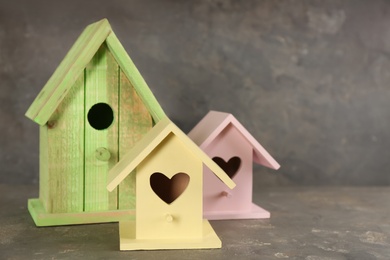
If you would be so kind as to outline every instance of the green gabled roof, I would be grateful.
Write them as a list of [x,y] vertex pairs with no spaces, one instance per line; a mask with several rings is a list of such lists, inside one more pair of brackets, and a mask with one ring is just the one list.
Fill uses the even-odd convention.
[[165,114],[141,75],[114,33],[107,19],[103,19],[86,27],[48,81],[27,111],[26,116],[40,125],[44,125],[49,119],[75,82],[98,50],[101,45],[105,42],[124,73],[134,87],[137,93],[149,111],[156,123],[161,119],[165,117]]

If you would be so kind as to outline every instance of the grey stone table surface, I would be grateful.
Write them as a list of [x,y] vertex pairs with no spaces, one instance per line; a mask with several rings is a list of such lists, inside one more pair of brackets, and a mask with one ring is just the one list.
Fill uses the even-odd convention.
[[37,186],[15,186],[0,184],[0,259],[166,259],[305,259],[309,260],[330,259],[390,259],[390,187],[279,187],[256,189],[253,201],[271,211],[271,219],[257,220],[210,221],[223,243],[222,249],[200,250],[135,251],[119,252],[118,223],[71,226],[36,228],[26,208],[26,199],[37,196],[38,190]]

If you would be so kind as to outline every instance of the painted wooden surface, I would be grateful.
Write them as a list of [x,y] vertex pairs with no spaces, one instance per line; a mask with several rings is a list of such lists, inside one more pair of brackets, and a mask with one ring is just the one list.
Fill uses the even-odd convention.
[[161,120],[141,139],[136,144],[109,172],[107,189],[111,191],[144,160],[169,134],[173,134],[179,137],[182,142],[192,151],[193,155],[197,157],[208,167],[230,188],[234,188],[235,184],[213,160],[211,159],[173,123],[166,117]]
[[[141,99],[139,97],[137,93],[125,74],[120,70],[119,102],[119,143],[118,160],[121,160],[122,158],[135,144],[143,136],[152,128],[152,118],[148,110]],[[136,189],[135,182],[135,173],[126,177],[120,184],[118,188],[118,209],[135,209],[135,193]]]
[[117,61],[123,72],[127,77],[131,83],[135,88],[136,91],[143,102],[152,116],[155,122],[157,122],[166,116],[159,104],[135,65],[129,56],[116,36],[114,32],[110,32],[112,33],[107,37],[106,42],[108,47],[113,55]]
[[252,203],[253,175],[253,161],[276,170],[280,167],[276,161],[231,114],[214,111],[211,111],[190,131],[189,136],[196,143],[212,158],[216,157],[221,158],[222,165],[226,165],[231,159],[236,157],[240,159],[240,166],[234,169],[236,171],[233,178],[238,186],[232,191],[226,190],[225,186],[205,167],[203,204],[204,208],[204,216],[209,219],[227,219],[266,218],[270,217],[269,212]]
[[[118,73],[119,69],[117,63],[109,52],[105,44],[103,44],[86,68],[86,74],[85,87],[86,91],[85,102],[85,188],[85,196],[84,209],[86,212],[93,211],[112,210],[117,208],[117,190],[109,194],[106,189],[106,182],[108,171],[118,160]],[[87,115],[92,106],[99,103],[104,103],[109,105],[113,111],[114,117],[113,121],[107,129],[99,130],[92,127],[87,117]],[[110,152],[111,156],[108,161],[102,161],[97,159],[95,154],[97,149],[101,147],[105,148]]]
[[[41,126],[40,142],[44,143],[41,147],[41,156],[40,201],[34,200],[29,208],[37,225],[41,226],[91,223],[117,221],[124,218],[122,213],[135,208],[135,175],[128,176],[120,185],[118,189],[110,193],[105,189],[108,170],[103,167],[111,167],[118,159],[115,154],[125,154],[152,126],[152,119],[148,111],[124,73],[119,68],[107,48],[103,45],[88,67],[86,77],[82,74],[74,86],[53,115],[47,126]],[[112,100],[108,102],[113,107],[119,119],[115,118],[113,124],[120,126],[110,134],[107,130],[95,130],[89,124],[87,116],[88,110],[84,111],[84,107],[76,104],[83,104],[89,97],[90,105],[94,104],[92,97],[98,102],[104,101],[101,95],[107,95]],[[55,140],[59,140],[77,137],[78,142],[73,141],[66,146]],[[104,140],[103,136],[111,138],[110,149],[104,147]],[[84,131],[90,136],[85,139],[85,147],[90,152],[86,151],[84,160]],[[110,154],[99,154],[107,159],[97,157],[97,151],[104,151]],[[112,210],[107,214],[98,211],[111,210],[120,209],[117,215]],[[108,83],[99,86],[95,87],[91,85],[97,82]],[[65,160],[52,157],[62,155],[67,163],[59,163]],[[76,160],[67,157],[71,154],[78,155]],[[49,214],[53,205],[56,207],[53,214]],[[83,215],[73,214],[82,211],[87,212]],[[48,131],[51,139],[50,146],[48,144]],[[114,145],[119,145],[116,151],[112,149]],[[56,168],[59,174],[52,174]],[[54,179],[58,176],[63,176],[60,180]],[[116,110],[113,105],[118,100]],[[72,143],[79,145],[72,148]],[[50,196],[49,192],[57,192]],[[52,167],[49,176],[49,166]],[[98,147],[94,152],[93,146]],[[66,184],[76,182],[70,186]],[[119,136],[114,137],[117,131]],[[41,209],[50,209],[45,212]],[[78,153],[71,150],[76,149]],[[50,158],[52,164],[48,163]],[[74,166],[79,167],[77,171]],[[76,134],[71,133],[76,130]],[[49,157],[49,148],[51,152]],[[70,149],[70,153],[66,152]]]
[[84,187],[84,107],[79,105],[84,103],[84,76],[82,73],[76,81],[66,97],[50,118],[47,124],[41,127],[41,145],[41,156],[43,157],[41,161],[41,171],[42,181],[40,187],[46,195],[41,198],[46,208],[47,212],[57,213],[72,212],[83,212]]
[[40,227],[68,225],[98,223],[113,222],[134,220],[135,213],[134,210],[129,209],[123,210],[111,210],[95,212],[85,212],[51,213],[47,213],[45,208],[43,206],[40,199],[28,199],[28,209],[33,219],[36,226]]
[[[28,110],[26,116],[41,125],[40,136],[40,206],[34,199],[35,207],[29,207],[30,210],[45,209],[45,213],[30,212],[39,226],[55,222],[45,220],[54,218],[54,212],[59,220],[54,223],[73,224],[65,219],[72,213],[87,212],[85,216],[90,216],[92,221],[94,211],[103,219],[101,211],[135,209],[135,174],[129,175],[114,192],[109,193],[106,189],[106,180],[109,169],[146,133],[152,128],[154,122],[165,116],[163,111],[132,61],[114,34],[107,20],[104,19],[89,26],[85,29]],[[91,125],[89,116],[92,108],[103,104],[112,111],[113,121],[111,125],[102,128]],[[78,224],[83,218],[85,223],[89,223],[86,217],[73,218],[74,224]],[[106,215],[105,221],[116,220],[115,215],[111,219]],[[96,121],[100,120],[100,114],[96,114]]]
[[219,135],[222,130],[226,128],[228,124],[233,124],[240,132],[247,141],[253,146],[254,154],[254,162],[273,169],[277,169],[281,167],[276,161],[265,149],[246,129],[232,114],[222,112],[214,111],[210,111],[188,134],[191,139],[198,145],[202,148],[206,147]]
[[119,222],[120,242],[120,250],[139,250],[182,249],[203,249],[220,248],[222,247],[222,243],[215,232],[210,224],[207,220],[202,220],[201,232],[203,235],[199,238],[193,238],[189,237],[185,239],[181,238],[179,239],[175,238],[165,239],[137,239],[135,235],[136,226],[134,221],[125,221],[127,220]]
[[49,206],[49,192],[50,188],[49,177],[49,165],[48,161],[49,157],[48,150],[48,130],[46,125],[42,126],[39,126],[39,163],[40,167],[39,168],[39,199],[45,211],[49,212],[52,210]]
[[[192,155],[192,152],[174,135],[168,135],[164,141],[159,145],[141,162],[137,168],[137,175],[136,179],[137,187],[136,198],[137,202],[136,213],[136,239],[170,239],[202,238],[202,232],[202,161],[198,158]],[[179,196],[171,203],[169,204],[162,200],[151,187],[151,178],[153,173],[161,173],[171,180],[178,174],[182,173],[189,175],[189,183]],[[159,185],[163,185],[162,181]]]
[[64,59],[55,71],[29,108],[25,115],[40,125],[44,125],[69,91],[76,79],[82,74],[84,69],[100,47],[103,42],[106,42],[112,54],[113,54],[119,65],[136,90],[151,114],[155,122],[159,121],[165,114],[140,73],[123,47],[114,33],[107,19],[103,19],[88,26],[82,33],[70,50]]
[[104,19],[87,27],[77,40],[70,50],[67,55],[55,71],[26,113],[26,116],[43,126],[48,120],[54,111],[65,97],[75,82],[83,72],[85,66],[95,54],[97,50],[110,33],[111,29],[107,20]]
[[241,159],[241,164],[236,173],[233,179],[237,186],[232,190],[227,189],[225,185],[211,172],[206,168],[204,169],[203,204],[204,214],[206,215],[213,212],[250,211],[252,204],[253,149],[252,146],[245,140],[237,129],[231,125],[228,125],[214,140],[210,145],[204,148],[205,153],[209,155],[212,159],[217,156],[226,161],[236,156]]
[[[107,189],[114,190],[121,182],[132,174],[136,174],[136,220],[132,222],[121,223],[120,240],[122,250],[150,249],[195,248],[212,248],[221,246],[220,241],[212,229],[208,228],[208,222],[203,222],[202,211],[203,162],[217,174],[231,189],[235,185],[217,164],[208,157],[179,129],[168,119],[168,118],[164,118],[153,127],[110,171]],[[157,181],[153,181],[156,175]]]

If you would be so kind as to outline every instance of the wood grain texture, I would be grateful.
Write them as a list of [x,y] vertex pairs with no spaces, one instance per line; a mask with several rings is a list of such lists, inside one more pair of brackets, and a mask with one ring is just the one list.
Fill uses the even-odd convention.
[[41,125],[45,124],[71,88],[76,79],[82,74],[85,67],[94,55],[97,50],[107,37],[111,31],[111,28],[106,18],[87,27],[80,36],[70,50],[34,101],[26,113],[26,116]]
[[[118,66],[115,60],[108,50],[105,44],[103,44],[86,68],[86,77],[85,86],[86,90],[85,107],[85,196],[84,210],[87,212],[113,209],[117,209],[117,191],[110,193],[105,189],[108,171],[118,161]],[[91,107],[98,103],[105,103],[109,105],[114,113],[114,119],[111,125],[107,129],[101,130],[94,129],[88,122],[87,114]],[[96,149],[103,147],[110,151],[112,157],[107,161],[101,161],[96,158]]]
[[116,36],[114,32],[111,32],[106,41],[108,47],[126,76],[134,87],[139,96],[147,107],[152,116],[154,121],[157,122],[166,116],[164,112],[159,104],[142,76]]
[[[152,127],[152,118],[150,114],[127,77],[121,69],[120,71],[119,108],[119,160],[134,146],[136,142],[142,138]],[[135,194],[136,190],[135,183],[135,174],[130,174],[119,184],[118,201],[118,209],[135,209]]]
[[157,123],[148,133],[135,144],[133,148],[128,151],[121,159],[110,171],[108,177],[108,182],[107,189],[110,191],[114,190],[124,179],[130,175],[134,174],[133,170],[143,161],[148,154],[152,152],[155,147],[162,142],[167,135],[172,131],[170,127],[171,122],[168,118],[164,118]]
[[82,104],[84,104],[84,75],[81,74],[70,90],[65,98],[52,115],[47,124],[41,128],[41,171],[42,178],[41,183],[43,201],[47,211],[52,213],[75,212],[79,212],[83,211],[83,189],[84,183],[83,179],[84,171],[84,108]]
[[[116,37],[107,38],[113,32],[106,18],[90,25],[84,30],[43,88],[26,113],[26,116],[41,125],[40,134],[40,192],[39,207],[32,207],[32,210],[44,208],[47,214],[60,214],[85,212],[89,214],[105,211],[121,209],[135,209],[135,175],[128,176],[115,191],[108,193],[106,189],[107,173],[129,149],[165,115],[160,106],[137,69]],[[93,106],[101,103],[113,113],[113,121],[110,126],[101,127],[90,123],[89,112]],[[56,223],[60,224],[73,223],[72,221],[65,220],[66,216],[61,215]],[[101,111],[96,113],[95,118],[98,122],[102,116]],[[88,221],[82,217],[74,222]],[[36,217],[37,212],[30,213]]]
[[50,188],[49,181],[49,156],[48,152],[49,148],[48,137],[48,130],[47,125],[43,125],[45,126],[40,126],[39,133],[39,190],[39,198],[44,208],[47,212],[51,212],[51,208],[49,202],[49,192]]

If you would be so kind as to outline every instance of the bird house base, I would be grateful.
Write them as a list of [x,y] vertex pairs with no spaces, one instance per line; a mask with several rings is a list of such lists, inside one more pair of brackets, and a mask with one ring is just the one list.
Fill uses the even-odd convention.
[[250,211],[222,211],[208,212],[204,212],[204,218],[208,219],[209,220],[222,220],[243,219],[261,219],[270,218],[270,212],[260,207],[253,203]]
[[135,214],[134,210],[115,210],[95,212],[88,212],[66,213],[47,213],[39,199],[28,199],[28,209],[37,227],[38,226],[55,226],[68,225],[83,224],[100,223],[115,222],[134,219]]
[[150,250],[173,249],[202,249],[221,248],[222,244],[220,240],[207,220],[203,220],[203,238],[192,238],[184,239],[186,238],[168,239],[136,239],[135,230],[136,226],[134,221],[122,221],[119,223],[120,241],[120,250]]

